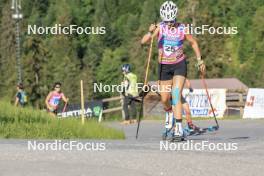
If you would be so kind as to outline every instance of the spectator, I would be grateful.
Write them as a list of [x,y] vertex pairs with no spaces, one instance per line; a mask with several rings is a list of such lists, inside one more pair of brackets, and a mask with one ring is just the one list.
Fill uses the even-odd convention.
[[[131,67],[129,64],[125,64],[123,65],[122,66],[122,72],[124,76],[124,80],[122,83],[122,84],[124,87],[124,91],[123,95],[124,95],[123,109],[125,117],[125,120],[121,123],[125,124],[129,124],[138,122],[137,121],[136,118],[137,114],[135,101],[135,97],[139,96],[138,95],[137,82],[137,76],[133,73],[131,71]],[[130,107],[131,113],[129,113],[129,105]]]
[[19,106],[24,107],[27,103],[27,96],[25,90],[24,92],[24,87],[22,83],[18,83],[20,84],[17,84],[17,91],[15,101],[15,106],[21,105]]

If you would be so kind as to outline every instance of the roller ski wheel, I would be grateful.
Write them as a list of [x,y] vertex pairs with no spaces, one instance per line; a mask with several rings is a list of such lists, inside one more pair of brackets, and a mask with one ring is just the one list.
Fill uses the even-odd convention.
[[181,142],[185,141],[185,136],[184,135],[180,136],[182,135],[173,135],[171,140],[169,141],[174,142]]
[[187,133],[183,130],[183,131],[182,135],[173,133],[172,136],[171,140],[169,141],[174,142],[179,142],[186,141],[187,137]]

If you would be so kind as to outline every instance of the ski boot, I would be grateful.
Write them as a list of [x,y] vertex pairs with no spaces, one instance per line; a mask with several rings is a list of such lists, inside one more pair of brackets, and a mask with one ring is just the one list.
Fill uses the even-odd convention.
[[204,130],[201,128],[200,128],[192,123],[193,122],[189,122],[188,121],[187,126],[184,130],[187,134],[188,135],[195,135],[193,134],[198,135],[204,133]]
[[173,129],[175,124],[175,120],[173,116],[173,112],[171,111],[167,112],[166,113],[165,127],[165,131],[162,134],[162,140],[167,140],[170,136],[170,138],[172,137],[174,133],[174,129]]
[[182,131],[179,130],[179,125],[178,127],[176,123],[175,122],[176,126],[175,124],[175,130],[171,139],[171,142],[180,142],[185,141],[186,137],[186,134],[182,128]]

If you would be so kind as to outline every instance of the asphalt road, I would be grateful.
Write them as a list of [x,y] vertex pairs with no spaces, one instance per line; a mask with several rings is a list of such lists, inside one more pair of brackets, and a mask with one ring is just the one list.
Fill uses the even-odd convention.
[[[125,131],[127,139],[123,141],[97,141],[93,140],[81,141],[76,141],[85,144],[104,144],[105,151],[78,151],[77,149],[70,151],[57,150],[55,151],[50,150],[46,151],[40,150],[34,151],[28,149],[28,140],[0,140],[0,176],[48,176],[52,175],[65,176],[87,176],[101,176],[105,175],[112,176],[168,176],[183,175],[187,176],[191,175],[216,176],[230,176],[246,176],[251,175],[258,176],[262,176],[264,172],[264,120],[227,120],[225,121],[220,121],[220,130],[216,132],[212,132],[197,136],[191,136],[183,144],[192,141],[193,144],[199,143],[206,141],[215,145],[221,143],[226,144],[235,143],[237,150],[221,151],[206,149],[202,151],[194,150],[175,150],[175,143],[168,143],[170,150],[160,150],[162,122],[158,121],[144,121],[141,126],[139,139],[135,140],[136,125],[126,126],[122,126],[118,123],[108,123],[107,125],[121,129]],[[214,122],[208,121],[199,121],[196,124],[205,127]],[[44,144],[53,142],[55,141],[35,141]],[[70,141],[62,141],[62,143],[66,143]]]

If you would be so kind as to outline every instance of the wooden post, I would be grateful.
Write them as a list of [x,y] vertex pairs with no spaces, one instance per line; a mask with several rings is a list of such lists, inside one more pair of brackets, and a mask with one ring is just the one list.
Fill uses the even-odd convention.
[[123,109],[124,103],[124,97],[121,92],[120,95],[121,100],[120,101],[122,109],[122,120],[125,120],[125,113]]
[[241,103],[240,110],[240,116],[243,117],[243,106],[242,105],[244,101],[243,100],[243,93],[239,93],[239,103]]
[[98,121],[100,123],[102,120],[103,110],[101,110]]
[[83,84],[83,80],[80,81],[81,91],[81,114],[82,124],[84,124],[84,117],[85,119],[84,114],[84,99]]

